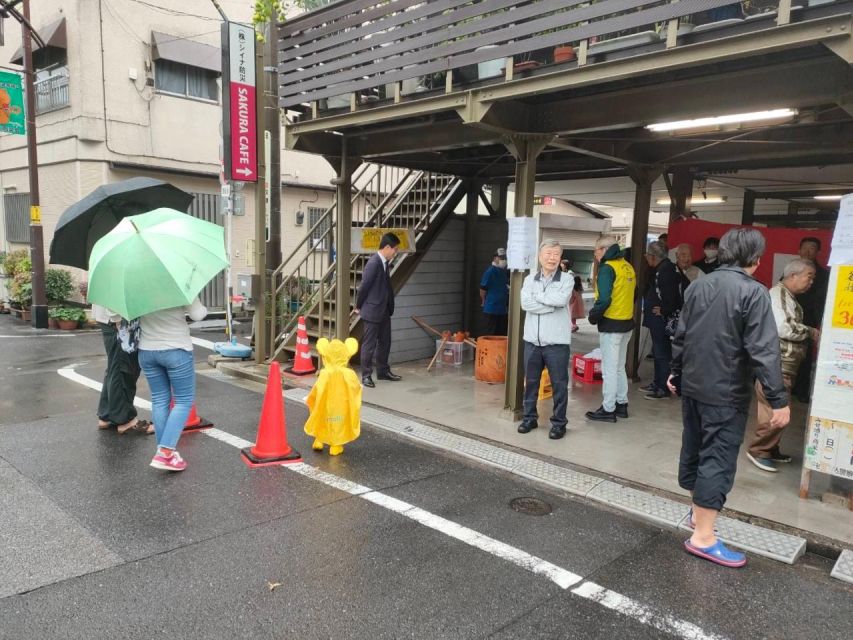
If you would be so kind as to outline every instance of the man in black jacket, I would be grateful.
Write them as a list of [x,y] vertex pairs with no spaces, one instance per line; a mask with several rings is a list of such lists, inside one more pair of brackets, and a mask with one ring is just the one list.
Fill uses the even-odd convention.
[[643,323],[649,330],[652,341],[652,352],[654,359],[654,380],[647,388],[646,399],[656,400],[669,398],[670,394],[666,387],[670,371],[670,361],[672,357],[671,336],[666,333],[666,322],[681,310],[682,302],[681,279],[674,264],[667,257],[668,249],[660,240],[649,244],[645,256],[652,273],[644,296],[643,309]]
[[360,314],[364,327],[361,352],[362,385],[372,388],[376,387],[372,376],[375,360],[379,380],[400,381],[401,377],[392,373],[388,364],[391,340],[391,317],[394,311],[394,292],[390,276],[390,264],[397,253],[400,241],[394,233],[386,233],[380,240],[379,251],[368,260],[364,270],[361,284],[358,290],[356,302],[356,312]]
[[696,281],[687,289],[683,308],[673,343],[672,374],[668,382],[671,392],[680,389],[682,397],[683,431],[679,467],[679,486],[691,492],[693,503],[689,522],[695,533],[684,544],[688,552],[726,567],[740,567],[746,563],[746,555],[729,549],[715,537],[714,523],[733,485],[740,445],[743,441],[754,379],[760,383],[772,411],[771,426],[780,428],[789,422],[788,398],[783,384],[779,340],[767,289],[752,277],[764,252],[765,240],[755,228],[736,228],[727,232],[720,241],[721,266],[711,274]]
[[[803,311],[803,323],[808,326],[817,329],[821,326],[828,288],[829,276],[829,270],[817,264],[817,257],[821,249],[821,240],[815,237],[804,237],[800,242],[799,254],[800,258],[811,261],[815,266],[815,276],[813,286],[804,293],[797,295],[796,299]],[[807,342],[805,355],[797,373],[792,393],[800,401],[806,403],[810,400],[811,382],[811,377],[814,361],[813,349],[815,344],[810,338]]]

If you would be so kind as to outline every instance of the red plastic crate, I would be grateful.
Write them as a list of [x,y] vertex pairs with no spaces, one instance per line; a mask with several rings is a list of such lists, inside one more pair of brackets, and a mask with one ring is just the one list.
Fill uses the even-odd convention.
[[586,358],[579,354],[572,355],[571,367],[573,378],[585,383],[598,384],[602,384],[602,376],[601,361],[596,359]]

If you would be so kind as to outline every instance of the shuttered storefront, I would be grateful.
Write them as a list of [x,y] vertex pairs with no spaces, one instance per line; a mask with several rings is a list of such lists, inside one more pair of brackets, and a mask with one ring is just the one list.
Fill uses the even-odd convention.
[[[190,214],[200,219],[222,226],[224,221],[221,213],[220,194],[192,193],[194,200],[189,210]],[[225,310],[225,272],[223,271],[214,278],[203,290],[200,295],[201,302],[210,310]]]

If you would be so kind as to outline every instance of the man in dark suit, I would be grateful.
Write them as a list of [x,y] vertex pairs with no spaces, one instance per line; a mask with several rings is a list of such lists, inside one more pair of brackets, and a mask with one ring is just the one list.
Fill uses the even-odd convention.
[[394,233],[386,233],[381,239],[378,252],[369,259],[364,270],[361,284],[358,290],[356,302],[356,312],[360,314],[364,327],[361,352],[362,385],[373,389],[375,385],[372,376],[375,361],[378,380],[399,381],[401,377],[392,373],[388,364],[391,339],[391,317],[394,311],[394,292],[390,276],[390,263],[397,254],[400,240]]

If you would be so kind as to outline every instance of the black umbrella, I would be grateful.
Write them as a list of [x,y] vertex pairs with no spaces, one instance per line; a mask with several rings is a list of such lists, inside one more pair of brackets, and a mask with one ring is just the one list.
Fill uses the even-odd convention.
[[163,206],[186,212],[195,197],[164,181],[146,177],[137,177],[101,186],[63,212],[55,229],[50,248],[50,263],[66,265],[88,270],[89,255],[95,242],[114,228],[122,218],[146,212]]

